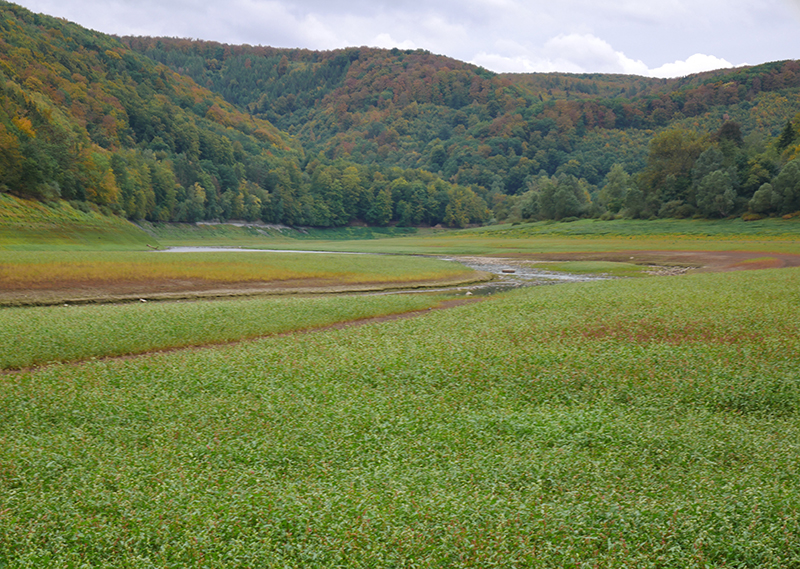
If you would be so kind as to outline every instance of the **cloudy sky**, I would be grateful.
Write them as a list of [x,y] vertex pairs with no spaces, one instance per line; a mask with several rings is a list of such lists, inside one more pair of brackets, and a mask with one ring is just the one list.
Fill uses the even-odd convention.
[[117,35],[143,35],[194,38],[231,43],[324,50],[350,46],[420,48],[477,64],[496,72],[599,72],[674,77],[710,69],[800,58],[800,0],[325,0],[16,0],[28,9],[67,19],[96,30]]

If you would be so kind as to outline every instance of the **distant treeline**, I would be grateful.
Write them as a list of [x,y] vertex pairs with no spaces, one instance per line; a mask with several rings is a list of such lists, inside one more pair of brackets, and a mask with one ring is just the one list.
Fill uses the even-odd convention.
[[607,219],[616,217],[647,218],[661,217],[684,218],[691,217],[722,218],[732,215],[744,215],[750,219],[768,215],[784,215],[800,211],[800,146],[798,117],[788,122],[779,137],[747,143],[742,137],[740,125],[727,121],[717,133],[700,134],[695,131],[676,128],[663,131],[654,137],[650,144],[645,168],[632,176],[619,164],[613,166],[598,188],[570,173],[549,176],[545,173],[529,180],[527,192],[516,196],[497,196],[493,205],[496,218],[510,221],[545,219],[560,219],[587,216]]

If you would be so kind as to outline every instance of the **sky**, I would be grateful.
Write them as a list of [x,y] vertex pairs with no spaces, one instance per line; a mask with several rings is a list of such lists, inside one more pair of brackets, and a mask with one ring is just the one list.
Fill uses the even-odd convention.
[[800,58],[800,0],[333,0],[16,0],[32,11],[65,18],[81,25],[107,34],[162,36],[209,40],[227,43],[326,50],[355,46],[429,50],[497,72],[621,73],[657,77],[677,77],[708,70]]

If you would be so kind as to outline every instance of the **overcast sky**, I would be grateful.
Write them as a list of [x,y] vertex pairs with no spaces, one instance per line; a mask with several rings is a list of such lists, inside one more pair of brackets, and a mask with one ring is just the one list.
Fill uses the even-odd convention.
[[230,43],[325,50],[351,46],[419,48],[476,64],[497,72],[597,72],[672,77],[724,67],[800,58],[800,0],[333,0],[17,0],[20,4],[33,11],[61,17],[99,31],[119,35],[145,35],[204,39]]

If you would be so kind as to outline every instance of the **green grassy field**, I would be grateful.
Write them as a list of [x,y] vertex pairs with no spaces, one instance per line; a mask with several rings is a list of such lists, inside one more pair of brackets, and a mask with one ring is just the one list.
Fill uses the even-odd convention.
[[[97,361],[92,358],[263,336],[372,316],[427,308],[442,300],[440,296],[310,297],[42,308],[0,308],[0,368],[11,369],[59,361],[41,369],[0,375],[0,568],[5,567],[465,567],[797,567],[800,555],[800,268],[565,284],[517,290],[474,304],[413,318],[344,329],[273,336],[232,345]],[[144,252],[150,246],[188,245],[373,252],[482,255],[663,250],[763,251],[765,256],[744,261],[761,267],[772,253],[800,253],[800,223],[795,218],[752,222],[650,221],[538,223],[454,231],[350,228],[304,233],[228,226],[134,225],[92,212],[78,212],[61,203],[42,207],[0,195],[0,278],[7,288],[45,286],[48,281],[116,283],[181,278],[244,282],[279,275],[301,282],[310,279],[442,278],[453,267],[432,259],[348,256],[346,266],[332,256],[279,254],[261,253],[177,255]],[[537,265],[547,269],[639,276],[639,265],[584,260]]]
[[794,567],[800,562],[800,359],[800,271],[786,269],[570,284],[521,290],[478,303],[409,320],[261,340],[222,348],[64,366],[0,377],[0,565],[15,567]]
[[0,310],[0,370],[25,368],[44,364],[139,353],[170,348],[234,341],[261,336],[308,329],[372,317],[416,311],[436,306],[448,296],[427,294],[396,294],[392,295],[325,297],[257,298],[235,300],[153,303],[139,303],[105,306],[92,305],[12,308]]
[[52,202],[48,204],[33,201],[23,200],[0,192],[0,251],[38,251],[91,250],[145,250],[148,244],[157,245],[155,238],[129,222],[114,216],[101,214],[93,211],[84,212],[73,208],[65,202]]
[[634,250],[757,251],[790,253],[800,251],[800,218],[787,219],[768,219],[750,222],[738,220],[657,220],[653,221],[625,220],[604,221],[584,220],[571,223],[542,222],[525,224],[492,226],[456,231],[426,229],[417,231],[398,228],[381,233],[376,229],[352,228],[313,231],[313,236],[291,230],[280,231],[230,226],[206,226],[156,225],[147,227],[163,246],[207,245],[215,243],[254,248],[275,248],[441,255],[455,254],[472,255],[496,255],[522,253],[611,252]]

